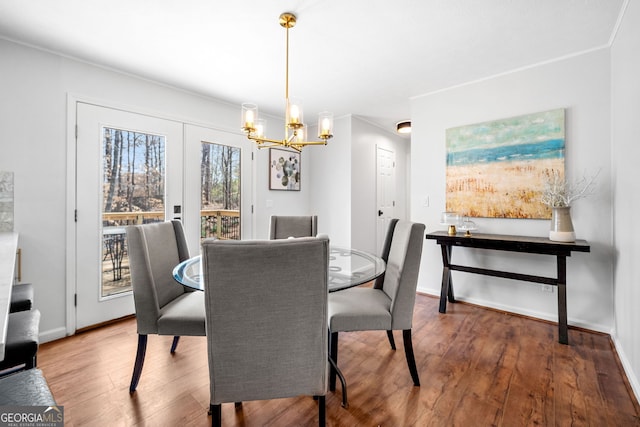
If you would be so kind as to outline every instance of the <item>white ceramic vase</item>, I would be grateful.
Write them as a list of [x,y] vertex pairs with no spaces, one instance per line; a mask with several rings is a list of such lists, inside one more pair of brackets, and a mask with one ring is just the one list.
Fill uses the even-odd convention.
[[570,211],[570,206],[565,207],[558,207],[552,208],[551,229],[550,227],[549,239],[553,241],[564,242],[575,242],[575,232],[572,223]]

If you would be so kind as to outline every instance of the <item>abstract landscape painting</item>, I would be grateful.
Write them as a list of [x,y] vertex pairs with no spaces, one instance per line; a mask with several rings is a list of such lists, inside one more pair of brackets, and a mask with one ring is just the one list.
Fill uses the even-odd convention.
[[547,219],[551,217],[551,210],[540,202],[545,177],[554,171],[564,176],[565,133],[565,109],[557,109],[549,111],[536,113],[488,122],[446,129],[446,210],[474,217]]

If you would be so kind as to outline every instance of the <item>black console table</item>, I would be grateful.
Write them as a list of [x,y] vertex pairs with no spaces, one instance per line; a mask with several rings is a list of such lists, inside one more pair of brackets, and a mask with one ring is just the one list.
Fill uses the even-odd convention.
[[[585,252],[590,252],[590,247],[586,241],[580,239],[570,243],[556,242],[540,237],[481,234],[466,235],[462,234],[450,235],[445,231],[437,231],[426,234],[426,239],[435,240],[441,247],[443,267],[439,312],[446,313],[447,298],[450,303],[455,303],[453,287],[451,276],[451,271],[459,271],[532,282],[557,286],[558,310],[559,342],[568,345],[567,309],[566,302],[566,257],[570,256],[572,251]],[[557,277],[553,278],[458,265],[451,263],[452,250],[453,246],[472,248],[550,255],[557,256]]]

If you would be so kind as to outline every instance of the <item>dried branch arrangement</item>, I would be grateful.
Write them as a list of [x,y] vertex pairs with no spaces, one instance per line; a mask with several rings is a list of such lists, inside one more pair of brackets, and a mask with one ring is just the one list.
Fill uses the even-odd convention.
[[596,180],[601,170],[598,170],[594,175],[588,176],[586,174],[579,180],[573,183],[565,179],[557,170],[553,169],[550,173],[546,175],[544,186],[541,198],[541,202],[552,208],[557,207],[566,207],[571,206],[571,203],[577,200],[594,194],[596,186]]

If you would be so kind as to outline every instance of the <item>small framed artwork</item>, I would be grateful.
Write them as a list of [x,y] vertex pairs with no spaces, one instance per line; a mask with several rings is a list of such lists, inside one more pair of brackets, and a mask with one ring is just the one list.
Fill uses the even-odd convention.
[[299,152],[275,148],[270,148],[270,166],[269,189],[271,190],[300,191],[300,161],[301,157]]

